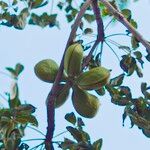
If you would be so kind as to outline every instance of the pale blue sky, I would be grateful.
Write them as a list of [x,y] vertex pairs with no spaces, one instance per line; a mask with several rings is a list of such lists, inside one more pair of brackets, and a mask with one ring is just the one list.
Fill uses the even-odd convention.
[[[61,31],[56,28],[48,28],[42,29],[38,27],[31,26],[27,26],[25,30],[21,31],[1,26],[0,31],[1,36],[0,39],[1,43],[0,50],[0,71],[6,72],[4,68],[7,66],[15,66],[16,63],[20,62],[25,66],[25,70],[20,77],[19,82],[20,92],[20,96],[22,100],[32,104],[37,107],[36,115],[39,120],[39,129],[45,133],[47,124],[46,119],[46,113],[45,100],[50,89],[51,85],[50,85],[39,80],[34,74],[33,69],[35,64],[39,61],[43,59],[48,58],[55,59],[59,63],[63,53],[65,46],[67,40],[69,35],[70,30],[70,26],[64,21],[65,18],[61,16],[60,18],[61,22],[60,23]],[[102,97],[99,97],[101,102],[101,107],[97,116],[93,119],[84,119],[86,125],[86,129],[90,134],[93,141],[99,138],[103,138],[104,141],[103,146],[103,150],[149,150],[150,144],[150,139],[146,138],[142,133],[136,126],[130,129],[130,125],[128,119],[126,122],[124,127],[122,127],[122,119],[123,107],[113,105],[110,101],[110,97],[107,95]],[[148,40],[150,39],[150,29],[149,31],[150,24],[150,1],[146,0],[139,0],[139,2],[130,5],[130,8],[133,9],[133,17],[139,24],[138,30],[142,33],[144,37]],[[69,124],[65,121],[64,116],[67,112],[74,111],[71,102],[69,98],[67,102],[63,107],[56,110],[56,127],[55,134],[65,131],[65,127]],[[134,96],[140,96],[140,83],[143,81],[147,81],[150,85],[149,78],[149,63],[145,63],[144,78],[140,79],[136,75],[130,78],[126,79],[125,83],[130,85]],[[109,68],[113,68],[112,77],[121,73],[121,69],[117,66],[119,65],[117,60],[111,51],[106,47],[106,52],[103,59],[103,66]],[[1,74],[0,75],[0,92],[1,94],[9,90],[10,83],[11,79]],[[114,25],[116,26],[112,26],[107,30],[106,34],[110,34],[114,32],[120,32],[125,28],[119,24]],[[26,138],[41,138],[42,136],[28,129]],[[128,42],[127,38],[122,37],[118,37],[114,39],[121,44],[127,44]],[[0,102],[6,107],[6,102],[2,99]],[[66,133],[58,138],[60,141],[65,135],[68,136]],[[89,26],[95,27],[95,23]],[[145,51],[145,48],[141,47],[141,50]],[[121,51],[116,48],[116,52]]]

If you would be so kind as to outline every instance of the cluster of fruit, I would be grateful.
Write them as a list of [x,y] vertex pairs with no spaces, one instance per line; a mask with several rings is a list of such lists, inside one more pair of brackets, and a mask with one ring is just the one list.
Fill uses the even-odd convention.
[[[71,87],[73,91],[72,94],[72,102],[75,109],[80,115],[87,118],[91,118],[95,116],[99,108],[100,104],[98,98],[94,95],[87,92],[89,90],[96,90],[100,89],[108,83],[110,72],[109,70],[105,68],[100,66],[92,68],[89,68],[89,70],[83,72],[81,68],[82,68],[83,58],[83,48],[81,44],[77,43],[75,43],[68,47],[68,48],[65,54],[64,61],[64,71],[61,82],[58,87],[59,88],[55,102],[55,107],[57,108],[64,104],[67,99],[69,94],[70,89]],[[55,61],[51,59],[46,59],[41,61],[36,64],[34,69],[37,76],[37,77],[46,82],[53,83],[57,74],[59,67]],[[70,83],[72,84],[67,84]]]

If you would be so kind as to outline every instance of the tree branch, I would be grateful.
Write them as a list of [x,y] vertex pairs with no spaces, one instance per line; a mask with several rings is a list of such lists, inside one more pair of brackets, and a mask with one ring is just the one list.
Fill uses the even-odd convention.
[[114,15],[118,21],[122,23],[133,35],[133,37],[134,35],[136,39],[142,43],[145,48],[146,48],[148,53],[150,54],[150,45],[147,40],[145,40],[139,32],[133,27],[121,13],[116,9],[106,0],[100,0],[98,1],[102,2],[112,15]]
[[47,102],[47,121],[48,123],[46,137],[45,144],[45,148],[48,150],[54,150],[53,143],[52,145],[52,140],[54,132],[55,126],[55,121],[54,116],[55,118],[55,113],[54,102],[57,95],[57,92],[58,86],[61,80],[63,72],[64,66],[64,59],[65,53],[68,47],[73,41],[75,36],[76,36],[76,32],[79,25],[80,25],[81,19],[84,14],[86,10],[90,5],[92,2],[92,0],[87,0],[81,8],[75,21],[72,27],[72,29],[68,40],[66,46],[65,51],[62,58],[58,73],[57,74],[55,81],[49,94],[48,93]]
[[93,12],[94,12],[96,20],[97,26],[97,32],[98,36],[97,34],[97,40],[100,42],[104,40],[104,28],[103,21],[101,15],[100,9],[98,5],[98,0],[94,0],[92,3]]
[[93,45],[88,55],[85,59],[82,65],[82,69],[83,69],[88,65],[90,60],[91,60],[92,55],[95,49],[98,45],[99,43],[104,41],[104,28],[103,21],[101,15],[100,9],[98,5],[98,0],[94,0],[92,3],[92,6],[94,14],[96,19],[97,27],[97,32],[98,36],[97,34],[97,39]]

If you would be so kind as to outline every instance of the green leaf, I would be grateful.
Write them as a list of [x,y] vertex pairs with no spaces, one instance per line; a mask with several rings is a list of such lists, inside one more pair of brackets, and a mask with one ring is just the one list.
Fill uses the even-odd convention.
[[126,18],[128,19],[131,18],[131,10],[127,9],[124,9],[121,11],[122,13],[125,17]]
[[12,6],[13,5],[15,5],[19,2],[17,0],[13,0]]
[[142,69],[143,67],[144,61],[142,59],[142,53],[139,51],[137,51],[133,53],[136,57],[136,58],[141,65]]
[[131,40],[132,48],[135,49],[137,49],[139,46],[139,41],[133,36],[132,35]]
[[89,133],[87,133],[83,131],[81,131],[77,129],[70,126],[67,126],[66,129],[70,132],[74,139],[78,142],[90,142],[90,138],[88,134]]
[[71,150],[74,150],[74,148],[76,144],[75,142],[67,138],[66,139],[65,137],[64,142],[61,142],[60,147],[64,150],[69,150],[67,149]]
[[150,54],[147,54],[148,55],[144,57],[150,62]]
[[63,9],[64,3],[62,2],[58,2],[57,6],[61,11]]
[[34,0],[32,3],[31,8],[39,8],[41,4],[42,4],[44,0]]
[[74,19],[73,16],[71,14],[67,14],[66,17],[68,22],[74,21],[72,20]]
[[131,52],[131,51],[130,47],[122,45],[117,48],[124,50],[125,50],[129,52]]
[[0,1],[0,6],[3,10],[7,8],[8,6],[8,4],[6,2],[2,1]]
[[136,68],[136,72],[138,76],[138,77],[142,78],[143,76],[142,70],[137,66]]
[[104,140],[100,139],[96,141],[93,143],[93,150],[101,150],[103,141]]
[[105,95],[105,89],[106,88],[102,87],[94,91],[99,95],[101,96]]
[[137,29],[138,25],[137,25],[136,21],[135,21],[132,19],[130,19],[130,22],[133,27]]
[[17,76],[24,70],[24,66],[22,64],[18,63],[17,65],[16,63],[15,71]]
[[142,129],[143,134],[147,137],[150,138],[150,131],[148,130],[146,130]]
[[122,74],[110,80],[111,87],[112,86],[120,86],[123,82],[123,81],[125,74]]
[[144,95],[147,89],[147,83],[141,83],[141,90]]
[[87,28],[84,30],[84,34],[92,34],[93,32],[94,31],[90,28]]
[[17,114],[15,121],[22,124],[28,124],[28,123],[32,124],[32,125],[37,127],[38,126],[38,122],[35,116],[31,115],[29,115],[22,113],[24,114],[18,115]]
[[122,116],[122,125],[124,126],[125,119],[127,118],[127,114],[125,110]]
[[72,111],[71,113],[67,113],[65,116],[65,118],[66,120],[74,125],[76,124],[76,117],[74,113]]
[[95,16],[92,14],[84,14],[84,16],[83,16],[85,20],[89,23],[93,23],[91,22],[95,21]]
[[20,99],[19,98],[19,91],[17,83],[14,83],[11,90],[12,91],[10,96],[8,102],[10,108],[14,108],[20,105],[21,103]]
[[65,9],[66,13],[67,13],[73,9],[74,8],[70,5],[68,5]]
[[13,68],[9,67],[6,67],[6,71],[7,69],[12,75],[16,77],[16,72]]
[[0,118],[3,116],[9,118],[11,118],[11,114],[12,116],[11,111],[11,110],[6,108],[2,108],[1,110],[0,108]]
[[77,120],[77,125],[81,130],[83,125],[84,127],[85,125],[82,119],[83,118],[78,117]]
[[29,104],[23,104],[21,105],[17,106],[19,107],[15,107],[14,111],[15,109],[15,111],[18,115],[23,112],[23,113],[31,115],[31,114],[35,112],[36,109],[33,105]]
[[136,69],[136,67],[137,67],[135,58],[130,56],[131,55],[124,55],[123,54],[122,59],[120,62],[120,66],[123,70],[124,71],[128,74],[128,76],[132,75],[133,73]]

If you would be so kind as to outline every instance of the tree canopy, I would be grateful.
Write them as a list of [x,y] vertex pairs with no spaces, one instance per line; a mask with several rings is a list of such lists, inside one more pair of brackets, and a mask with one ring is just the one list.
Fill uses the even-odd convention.
[[[136,125],[141,133],[150,139],[150,87],[146,81],[141,83],[141,96],[134,97],[130,86],[125,84],[124,80],[136,74],[136,78],[142,78],[143,76],[142,70],[144,67],[144,63],[150,61],[150,43],[138,31],[138,22],[133,18],[132,11],[128,7],[129,0],[85,0],[79,1],[71,0],[57,1],[51,0],[50,2],[46,0],[14,0],[10,2],[2,0],[0,4],[1,11],[0,16],[0,21],[1,27],[5,26],[19,30],[23,30],[27,25],[38,26],[42,28],[50,27],[52,31],[53,27],[61,28],[61,24],[59,18],[60,13],[63,13],[67,22],[71,24],[70,34],[66,43],[66,47],[60,64],[58,64],[51,58],[39,61],[34,67],[35,74],[39,79],[53,85],[46,99],[47,119],[47,130],[46,134],[39,145],[32,147],[21,139],[25,136],[24,132],[30,124],[32,129],[42,134],[36,127],[38,127],[38,120],[34,114],[36,109],[32,104],[24,103],[20,100],[18,81],[20,75],[24,69],[23,64],[17,63],[15,67],[6,67],[6,69],[10,74],[13,81],[11,91],[6,93],[8,106],[0,108],[0,148],[6,150],[42,149],[53,150],[55,143],[60,149],[67,150],[76,150],[80,149],[91,150],[101,150],[103,141],[101,137],[94,142],[91,141],[91,137],[84,129],[85,124],[82,118],[93,118],[97,113],[100,107],[99,96],[104,96],[107,92],[110,96],[110,102],[113,104],[124,108],[124,112],[122,115],[123,126],[127,116],[130,120],[131,124],[131,128]],[[55,109],[60,107],[65,103],[71,93],[72,109],[78,113],[79,117],[73,112],[69,112],[63,117],[72,125],[66,127],[67,131],[72,135],[73,139],[67,138],[67,137],[62,141],[53,141],[55,128]],[[118,61],[115,65],[123,72],[112,78],[112,75],[113,68],[107,68],[103,62],[103,55],[105,55],[104,46],[107,46],[114,54]],[[126,28],[120,33],[115,33],[108,35],[106,33],[107,28],[112,24],[117,24],[117,22],[121,23]],[[128,38],[128,45],[121,45],[112,38],[116,36],[123,38]],[[87,41],[85,37],[90,35],[94,37],[94,41]],[[96,30],[88,25],[96,21]],[[111,45],[115,45],[121,52],[116,52]],[[105,26],[103,22],[105,19],[109,20]],[[140,48],[142,45],[146,49],[142,51]]]

